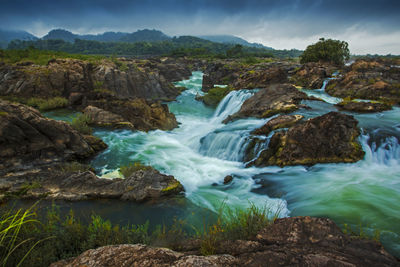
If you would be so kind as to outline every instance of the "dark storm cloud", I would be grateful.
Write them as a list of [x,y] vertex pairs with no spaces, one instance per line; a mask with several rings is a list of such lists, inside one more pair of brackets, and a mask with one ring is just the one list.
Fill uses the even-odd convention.
[[363,0],[354,1],[334,0],[251,0],[247,1],[231,0],[143,0],[139,1],[119,0],[108,1],[104,0],[91,0],[87,1],[77,0],[62,1],[48,0],[39,1],[25,0],[15,0],[1,3],[0,16],[0,27],[4,28],[28,30],[36,34],[44,34],[52,28],[64,28],[78,33],[95,32],[101,32],[106,30],[123,31],[133,31],[143,28],[155,28],[160,29],[171,35],[190,34],[219,34],[223,33],[234,34],[262,41],[277,38],[305,39],[328,33],[333,35],[348,34],[349,29],[359,32],[366,32],[370,34],[392,34],[400,30],[400,21],[398,13],[400,9],[400,0],[383,0],[379,1]]

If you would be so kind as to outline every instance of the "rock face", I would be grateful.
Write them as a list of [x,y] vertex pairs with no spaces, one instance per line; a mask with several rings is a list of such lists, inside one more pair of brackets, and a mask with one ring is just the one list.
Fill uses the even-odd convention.
[[180,90],[174,87],[171,82],[183,77],[188,78],[191,74],[189,69],[185,68],[183,64],[164,64],[161,62],[152,63],[147,61],[124,60],[116,63],[106,60],[94,63],[86,61],[71,59],[56,59],[49,61],[47,66],[29,65],[20,65],[16,66],[6,65],[0,66],[0,95],[13,95],[21,97],[41,97],[45,98],[57,96],[63,96],[71,99],[79,93],[85,95],[93,90],[100,92],[104,91],[111,92],[119,98],[131,98],[135,97],[158,100],[162,100],[173,99],[180,94]]
[[270,120],[264,125],[260,128],[253,131],[252,134],[259,135],[263,135],[268,136],[271,131],[282,128],[287,128],[292,126],[304,118],[304,116],[300,115],[281,115],[277,117]]
[[271,225],[260,231],[254,240],[240,240],[220,242],[217,247],[217,255],[207,256],[197,256],[190,252],[182,253],[163,248],[158,248],[141,245],[126,245],[108,246],[86,251],[76,258],[53,263],[51,267],[66,266],[82,266],[93,267],[102,266],[106,267],[127,266],[400,266],[399,261],[385,251],[379,243],[369,240],[352,238],[343,234],[339,228],[330,219],[306,217],[276,219]]
[[233,88],[238,89],[245,89],[264,88],[272,84],[281,83],[285,83],[288,81],[287,76],[287,72],[283,68],[277,67],[271,67],[263,69],[262,67],[248,70],[241,74],[232,84]]
[[134,125],[132,123],[128,122],[121,116],[113,113],[90,105],[91,106],[87,106],[83,111],[83,115],[84,114],[90,118],[91,124],[92,125],[102,127],[123,128],[129,128],[133,130],[134,129]]
[[262,89],[244,102],[239,111],[226,119],[225,122],[228,122],[235,119],[251,117],[263,118],[267,118],[279,113],[288,113],[298,109],[300,105],[301,100],[309,98],[305,93],[301,92],[293,86],[289,84],[278,84],[276,85],[272,85],[264,89]]
[[[76,200],[99,199],[103,198],[112,199],[120,199],[140,202],[151,199],[159,199],[170,196],[176,195],[183,191],[182,185],[172,176],[164,175],[153,169],[139,170],[133,173],[130,177],[123,179],[110,179],[98,178],[95,174],[90,171],[80,172],[70,172],[62,170],[62,166],[57,169],[55,166],[52,170],[33,170],[29,173],[17,173],[0,179],[0,194],[17,195],[25,188],[25,192],[18,197],[27,198],[44,198],[49,199]],[[27,185],[33,185],[28,188]]]
[[[107,100],[109,101],[101,100],[88,102],[88,104],[96,107],[97,109],[91,109],[93,117],[94,117],[97,124],[101,124],[106,121],[106,118],[114,122],[111,126],[129,128],[137,130],[146,131],[158,129],[165,130],[171,130],[179,126],[174,115],[175,114],[169,112],[167,105],[156,102],[151,102],[141,98],[137,98],[132,100]],[[108,116],[101,116],[106,115]]]
[[392,109],[391,105],[383,103],[362,102],[346,101],[336,104],[335,106],[339,107],[340,109],[355,112],[369,113],[374,112],[379,112]]
[[218,62],[216,63],[208,64],[204,72],[202,84],[202,91],[206,92],[212,88],[214,88],[214,85],[219,84],[227,85],[233,82],[233,80],[237,77],[240,70],[240,66],[235,65],[230,62]]
[[90,145],[95,144],[76,131],[67,123],[44,118],[38,111],[34,109],[21,104],[17,104],[2,100],[0,100],[0,172],[8,169],[23,168],[32,165],[48,164],[52,162],[67,161],[83,159],[95,155],[97,148]]
[[319,89],[323,86],[323,82],[326,78],[330,77],[333,71],[334,67],[313,62],[305,64],[294,73],[290,80],[296,85],[309,89]]
[[400,62],[392,60],[358,60],[347,68],[339,79],[331,81],[326,88],[327,93],[333,96],[345,98],[346,97],[377,100],[382,99],[394,103],[400,103]]
[[361,131],[357,126],[358,122],[351,116],[335,112],[331,112],[324,115],[309,120],[304,123],[296,125],[285,132],[278,132],[273,135],[270,141],[267,149],[261,152],[259,158],[253,163],[257,166],[280,165],[278,166],[295,165],[310,165],[318,163],[323,163],[346,162],[346,163],[355,162],[363,158],[364,153],[357,139]]

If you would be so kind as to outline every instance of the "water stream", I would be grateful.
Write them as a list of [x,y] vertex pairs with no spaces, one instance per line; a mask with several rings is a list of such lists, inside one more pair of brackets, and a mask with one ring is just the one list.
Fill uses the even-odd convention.
[[[186,203],[172,210],[187,213],[206,208],[215,212],[224,201],[230,208],[244,208],[253,203],[259,206],[266,206],[273,211],[279,211],[281,217],[302,215],[325,216],[334,219],[338,224],[361,225],[368,230],[380,229],[382,241],[389,251],[399,256],[400,252],[400,120],[400,109],[396,107],[390,111],[372,114],[363,114],[349,113],[356,117],[363,132],[360,141],[366,154],[365,159],[353,164],[320,164],[310,167],[299,166],[287,167],[246,168],[242,161],[245,147],[250,140],[250,131],[263,125],[267,120],[250,118],[233,122],[226,125],[222,123],[223,119],[239,110],[242,103],[255,92],[250,90],[233,91],[222,100],[216,110],[210,109],[194,99],[197,94],[201,94],[202,72],[194,72],[190,79],[176,84],[188,88],[175,102],[169,103],[170,111],[174,113],[179,123],[179,128],[169,131],[134,132],[126,130],[112,131],[99,129],[94,132],[108,144],[109,148],[94,159],[91,163],[99,175],[109,178],[118,176],[118,168],[133,161],[138,161],[151,165],[164,173],[172,175],[184,185],[186,192]],[[304,101],[311,109],[298,110],[295,114],[301,114],[308,118],[318,116],[337,109],[332,105],[341,100],[327,95],[322,87],[320,90],[302,90],[308,94],[322,99],[327,102],[313,101]],[[231,184],[224,185],[223,180],[226,175],[233,175],[234,179]],[[128,212],[138,212],[138,217],[143,215],[143,208],[134,208],[136,204],[130,204],[133,208]],[[147,205],[149,211],[153,208]]]

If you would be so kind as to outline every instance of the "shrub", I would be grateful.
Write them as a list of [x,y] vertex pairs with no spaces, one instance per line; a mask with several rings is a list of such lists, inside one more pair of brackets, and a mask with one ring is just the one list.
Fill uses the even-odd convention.
[[127,178],[133,174],[135,172],[141,170],[149,170],[154,169],[150,166],[144,165],[139,162],[135,162],[124,166],[121,166],[119,172],[126,178]]
[[344,41],[330,39],[326,40],[324,38],[320,38],[318,42],[314,44],[308,46],[304,52],[301,56],[300,63],[315,62],[327,62],[339,65],[343,65],[345,61],[350,58],[350,52],[348,48],[348,43]]
[[228,87],[215,87],[211,89],[203,96],[197,97],[197,99],[202,100],[204,103],[205,104],[209,106],[216,107],[220,102],[232,89]]
[[72,120],[71,125],[73,128],[83,134],[88,134],[86,135],[92,134],[93,130],[89,125],[91,123],[91,119],[86,115],[82,114]]
[[65,98],[61,97],[57,97],[46,99],[33,97],[29,99],[28,100],[26,104],[33,107],[37,108],[41,111],[46,111],[55,109],[59,108],[63,108],[67,106],[69,101]]

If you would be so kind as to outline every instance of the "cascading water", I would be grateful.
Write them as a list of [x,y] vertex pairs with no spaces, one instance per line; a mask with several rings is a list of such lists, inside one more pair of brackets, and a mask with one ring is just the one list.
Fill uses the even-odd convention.
[[[178,83],[188,88],[175,102],[169,103],[169,107],[181,124],[178,128],[170,132],[152,131],[148,133],[125,131],[96,130],[95,134],[103,139],[110,147],[91,163],[99,173],[115,176],[119,167],[134,161],[139,161],[153,166],[166,174],[174,175],[185,187],[187,199],[199,207],[216,211],[224,201],[230,208],[245,208],[251,202],[261,206],[267,205],[274,211],[281,210],[281,216],[295,216],[299,215],[322,216],[332,218],[339,224],[362,225],[370,229],[381,229],[381,239],[386,248],[395,255],[400,256],[400,144],[400,108],[376,114],[366,114],[348,113],[356,117],[363,132],[360,141],[366,154],[364,159],[354,164],[318,164],[311,167],[298,166],[286,167],[246,168],[242,161],[244,148],[250,139],[250,132],[264,124],[268,120],[260,119],[248,119],[238,120],[225,125],[223,119],[237,111],[245,100],[252,95],[251,91],[244,90],[232,92],[223,99],[215,112],[194,99],[197,94],[201,94],[202,72],[194,72],[191,79]],[[322,90],[303,90],[307,93],[323,99],[328,103],[313,101],[304,102],[313,109],[302,109],[295,112],[308,118],[318,116],[336,109],[332,104],[341,100],[330,97]],[[226,175],[233,175],[235,179],[231,184],[223,185],[222,181]],[[265,142],[255,148],[255,152],[265,149]],[[145,212],[138,208],[139,213]]]

